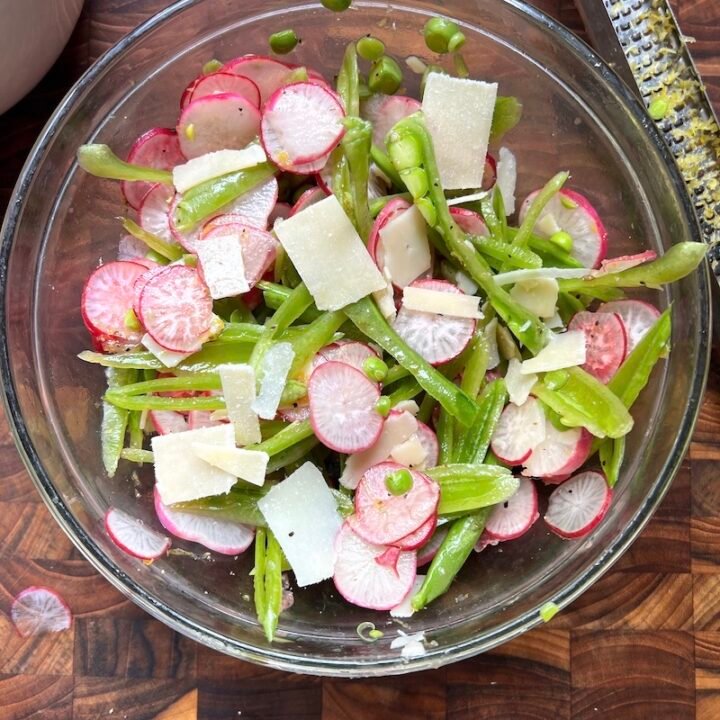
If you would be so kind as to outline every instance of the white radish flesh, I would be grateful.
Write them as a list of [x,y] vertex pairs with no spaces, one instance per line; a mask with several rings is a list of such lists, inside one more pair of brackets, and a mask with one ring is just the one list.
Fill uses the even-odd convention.
[[604,476],[598,472],[589,471],[578,474],[557,487],[550,496],[547,510],[544,519],[551,531],[563,538],[572,539],[585,536],[599,524],[606,514],[612,500],[612,491],[608,486]]
[[114,543],[125,552],[135,557],[145,560],[155,559],[165,554],[172,544],[169,538],[150,528],[138,519],[117,508],[110,508],[105,515],[105,527],[108,534]]
[[601,312],[597,313],[585,311],[576,314],[571,320],[568,326],[569,331],[581,330],[585,335],[586,360],[582,367],[587,372],[595,377],[603,383],[607,384],[621,365],[626,355],[627,337],[624,324],[619,315],[611,312]]
[[35,586],[30,586],[21,591],[14,599],[10,609],[10,617],[20,636],[25,638],[42,634],[59,632],[69,629],[72,624],[72,614],[65,600],[55,591],[47,587]]
[[545,421],[545,439],[535,447],[529,458],[524,463],[523,475],[541,478],[547,483],[560,482],[577,469],[586,461],[592,441],[592,436],[583,428],[571,428],[563,431],[557,430],[550,420]]
[[138,212],[140,226],[146,231],[171,244],[176,242],[170,227],[170,214],[174,198],[173,190],[164,184],[155,184],[144,197]]
[[521,478],[519,487],[515,494],[507,500],[495,506],[491,512],[485,527],[485,532],[490,539],[505,541],[518,538],[530,529],[539,516],[538,511],[537,489],[531,479]]
[[655,323],[660,316],[660,311],[654,306],[649,303],[638,300],[622,300],[605,303],[598,308],[598,313],[613,313],[620,318],[625,328],[627,339],[626,355],[630,353]]
[[244,76],[253,81],[260,91],[260,108],[274,94],[277,89],[284,85],[292,71],[291,67],[273,58],[256,55],[247,55],[230,61],[222,68],[222,72],[228,72]]
[[196,79],[183,95],[182,110],[191,102],[206,96],[221,93],[230,93],[242,95],[256,106],[260,107],[260,92],[258,87],[250,78],[221,70],[217,72],[202,76]]
[[546,427],[546,420],[541,405],[535,398],[529,397],[522,405],[518,406],[511,403],[506,406],[501,415],[492,437],[491,446],[493,453],[504,463],[511,466],[520,465],[528,459],[535,448],[545,439]]

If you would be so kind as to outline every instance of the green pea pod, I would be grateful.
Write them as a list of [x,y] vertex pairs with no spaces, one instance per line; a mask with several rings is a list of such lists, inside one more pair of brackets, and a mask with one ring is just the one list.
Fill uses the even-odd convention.
[[[254,579],[256,587],[261,582],[264,586],[261,596],[263,605],[255,608],[258,612],[258,618],[261,622],[268,642],[272,642],[278,624],[282,603],[282,577],[283,555],[279,543],[270,529],[259,532],[265,535],[266,543],[261,574],[258,570],[257,561]],[[257,546],[261,538],[256,537],[256,560],[258,555]],[[256,590],[256,603],[258,596]]]
[[520,483],[506,467],[475,464],[448,464],[427,470],[426,474],[439,483],[441,492],[438,513],[442,515],[470,512],[505,501],[517,491]]
[[494,109],[491,126],[490,137],[490,141],[495,141],[514,128],[519,122],[522,116],[523,105],[516,97],[510,96],[497,96]]
[[368,199],[368,192],[370,157],[372,138],[372,125],[368,121],[355,117],[349,117],[344,120],[346,131],[341,143],[344,152],[347,159],[350,176],[350,183],[349,187],[353,205],[356,228],[361,238],[367,243],[372,225]]
[[624,458],[626,442],[625,436],[621,438],[613,439],[607,438],[601,442],[599,449],[599,460],[609,486],[614,488],[619,478],[619,474]]
[[480,208],[483,219],[492,237],[504,243],[504,236],[502,230],[502,225],[494,207],[493,198],[492,194],[488,193],[485,197],[480,200]]
[[527,247],[516,247],[494,237],[473,236],[469,235],[470,240],[477,249],[487,260],[489,264],[499,269],[506,266],[515,269],[534,269],[542,267],[542,258]]
[[106,144],[87,144],[80,146],[77,152],[77,161],[81,168],[90,174],[102,178],[126,181],[143,181],[173,185],[172,173],[170,171],[136,165],[122,161]]
[[148,463],[152,464],[154,461],[154,455],[152,451],[146,450],[139,448],[123,448],[120,454],[120,458],[139,464]]
[[376,218],[384,207],[393,200],[398,199],[403,199],[409,202],[412,201],[412,196],[406,192],[405,192],[382,196],[371,200],[369,204],[371,217]]
[[490,512],[488,508],[484,508],[472,514],[454,521],[430,565],[423,583],[411,602],[412,606],[416,611],[421,609],[448,590],[453,580],[466,561],[483,532],[487,518]]
[[175,223],[180,231],[190,230],[203,220],[226,205],[274,175],[275,171],[274,167],[268,163],[263,163],[254,167],[234,172],[208,180],[190,189],[183,194],[175,209]]
[[467,393],[470,397],[475,398],[479,393],[486,374],[489,355],[488,340],[482,326],[475,334],[470,344],[468,359],[463,372],[460,385],[462,390]]
[[[265,304],[272,309],[278,309],[282,304],[290,295],[291,289],[279,284],[266,281],[261,281],[256,285],[263,293]],[[318,318],[322,313],[311,305],[302,313],[298,319],[306,323],[309,323]]]
[[306,365],[311,359],[322,347],[331,342],[335,334],[347,319],[342,311],[325,312],[304,329],[302,333],[290,341],[295,354],[290,373],[291,377],[303,371]]
[[473,426],[465,430],[462,434],[456,451],[454,460],[458,463],[482,463],[488,450],[492,436],[507,399],[507,394],[504,379],[497,379],[487,384],[478,398],[479,411]]
[[420,393],[422,392],[422,388],[418,382],[413,377],[409,377],[398,382],[388,396],[390,399],[390,406],[394,407],[399,403],[413,399]]
[[309,420],[295,421],[289,425],[272,437],[260,443],[248,447],[248,449],[266,452],[271,457],[277,455],[309,437],[313,436],[313,430]]
[[248,525],[254,527],[266,527],[266,522],[258,507],[258,503],[273,485],[267,483],[261,488],[256,488],[245,485],[236,485],[228,494],[208,497],[196,500],[179,503],[173,506],[175,509],[192,511],[194,513]]
[[[527,244],[527,248],[532,251],[541,258],[543,267],[578,268],[583,267],[582,263],[574,258],[571,254],[562,249],[560,246],[546,238],[531,234],[528,239]],[[510,227],[506,227],[506,233],[508,240],[512,241],[516,236],[520,229]]]
[[[114,477],[124,445],[126,430],[128,425],[129,413],[127,409],[118,407],[108,401],[104,401],[100,433],[101,437],[101,452],[103,464],[109,477]],[[133,369],[125,369],[107,368],[106,375],[109,390],[118,389],[133,384],[137,377],[137,371]]]
[[266,473],[269,474],[286,467],[301,460],[315,447],[320,443],[316,437],[312,436],[304,439],[271,457],[267,466]]
[[453,419],[444,408],[441,408],[439,413],[436,430],[437,437],[439,448],[439,464],[444,465],[452,461],[454,454],[454,424]]
[[144,442],[144,432],[140,424],[142,413],[141,411],[131,411],[128,420],[129,447],[132,449],[141,449]]
[[337,91],[343,102],[347,115],[357,117],[360,115],[359,103],[359,79],[358,64],[356,44],[352,42],[346,46],[346,48],[340,70],[337,77]]
[[122,222],[123,228],[131,235],[144,243],[151,250],[161,256],[163,264],[178,260],[183,257],[183,249],[178,245],[169,243],[157,236],[145,230],[128,218],[124,218]]
[[558,281],[560,290],[568,292],[588,293],[596,288],[624,288],[645,287],[658,289],[666,284],[674,282],[692,273],[703,261],[707,253],[707,247],[704,243],[690,242],[681,242],[670,247],[664,255],[651,262],[645,263],[620,272],[606,273],[593,277],[577,279],[562,279]]
[[567,381],[560,387],[552,390],[541,380],[536,383],[531,393],[559,415],[564,426],[571,427],[584,427],[594,436],[600,438],[608,437],[617,438],[625,435],[633,428],[633,419],[620,399],[607,387],[579,367],[571,367],[564,371],[567,375]]
[[342,309],[348,318],[372,341],[380,346],[413,375],[421,387],[432,396],[454,417],[466,426],[472,424],[478,408],[473,400],[452,382],[446,378],[406,344],[388,324],[371,298],[367,297]]
[[[377,166],[391,181],[394,187],[404,191],[405,185],[393,166],[391,161],[387,154],[382,149],[372,144],[370,152],[372,160]],[[388,196],[385,196],[379,200],[385,200]],[[408,193],[407,199],[411,199]],[[396,196],[389,196],[391,198],[398,197]],[[373,216],[377,215],[376,211]],[[371,211],[375,208],[371,207]]]

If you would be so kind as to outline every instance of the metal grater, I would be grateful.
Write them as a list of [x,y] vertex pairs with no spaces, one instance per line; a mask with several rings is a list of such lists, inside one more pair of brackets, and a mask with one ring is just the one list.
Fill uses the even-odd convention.
[[675,159],[693,203],[703,237],[710,247],[709,258],[716,276],[720,276],[720,127],[687,47],[691,40],[681,34],[672,10],[666,0],[575,0],[593,44],[626,81],[637,86],[640,96],[648,109],[654,100],[666,100],[667,110],[661,120],[655,121]]

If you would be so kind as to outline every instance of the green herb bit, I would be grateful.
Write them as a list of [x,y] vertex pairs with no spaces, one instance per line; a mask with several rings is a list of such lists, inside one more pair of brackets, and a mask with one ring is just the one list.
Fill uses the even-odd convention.
[[170,171],[130,164],[122,160],[105,144],[88,144],[80,146],[77,152],[77,162],[82,169],[94,176],[109,179],[128,181],[144,181],[172,185],[173,179]]
[[356,44],[357,52],[360,57],[368,61],[372,62],[380,58],[385,53],[385,46],[382,41],[370,35],[368,35],[359,39]]
[[539,613],[542,620],[546,623],[550,621],[560,610],[559,606],[555,602],[549,601],[544,604],[540,609]]
[[374,642],[380,639],[384,636],[384,633],[376,628],[373,622],[366,621],[359,624],[356,629],[358,636],[364,641],[369,643]]
[[142,228],[129,218],[124,218],[122,222],[123,227],[130,235],[143,242],[153,251],[162,257],[162,263],[172,262],[181,259],[183,254],[183,250],[180,246],[169,243]]
[[522,116],[523,107],[519,100],[515,97],[509,96],[505,97],[499,96],[496,101],[493,113],[490,136],[490,141],[495,141],[514,128],[519,122]]
[[[101,435],[101,452],[103,464],[109,477],[113,477],[116,471],[123,447],[129,418],[129,413],[127,409],[118,407],[108,401],[104,401],[100,435]],[[108,368],[106,372],[108,387],[108,392],[133,384],[137,378],[137,371],[133,369],[122,369]]]
[[321,0],[322,5],[327,9],[336,12],[341,12],[347,10],[350,6],[353,0]]
[[559,231],[552,234],[548,240],[553,243],[569,254],[573,248],[573,238],[567,231]]
[[470,71],[467,65],[463,56],[460,52],[455,52],[453,55],[453,62],[455,70],[456,75],[460,78],[468,78],[470,75]]
[[262,625],[268,642],[272,642],[277,627],[282,604],[282,551],[273,533],[268,529],[257,528],[255,542],[254,593],[256,611],[258,619]]
[[443,53],[452,52],[459,49],[464,45],[466,38],[456,23],[444,17],[433,17],[426,22],[423,33],[427,47],[434,52],[439,53]]
[[208,75],[216,72],[220,70],[223,66],[222,62],[216,59],[212,59],[203,64],[202,71],[203,75]]
[[392,58],[385,54],[373,62],[368,79],[368,86],[371,91],[375,93],[382,93],[387,95],[391,95],[398,91],[402,83],[403,79],[402,71],[398,63]]
[[658,97],[653,100],[648,107],[648,112],[651,118],[656,121],[659,121],[665,118],[670,108],[669,102],[666,98]]
[[385,479],[385,484],[388,491],[393,495],[397,496],[402,495],[410,491],[413,486],[413,480],[412,475],[408,469],[402,468],[387,475]]
[[287,54],[293,51],[300,40],[294,30],[290,29],[285,29],[271,34],[269,38],[269,45],[273,53],[281,55]]

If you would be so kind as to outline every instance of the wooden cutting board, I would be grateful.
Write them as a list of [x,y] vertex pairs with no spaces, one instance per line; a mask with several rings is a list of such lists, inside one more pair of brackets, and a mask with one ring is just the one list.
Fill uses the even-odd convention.
[[[643,534],[613,570],[571,607],[547,625],[483,656],[436,671],[382,680],[352,681],[324,680],[284,674],[237,661],[197,645],[152,619],[117,592],[85,562],[49,516],[21,464],[4,418],[0,418],[0,720],[36,717],[46,720],[151,719],[176,720],[280,720],[289,719],[356,720],[410,719],[455,720],[587,720],[606,717],[616,720],[714,720],[720,717],[720,474],[714,463],[720,459],[720,364],[712,376],[691,451],[669,494]],[[160,0],[89,0],[70,45],[46,79],[19,105],[0,118],[0,211],[4,210],[22,164],[41,127],[72,82],[98,55],[167,2]],[[16,635],[7,617],[12,596],[32,583],[54,587],[67,599],[76,617],[71,631],[23,641]],[[714,102],[720,104],[720,0],[677,0],[676,8],[683,31],[697,40],[691,47]],[[535,0],[536,4],[581,34],[583,28],[570,0]]]

